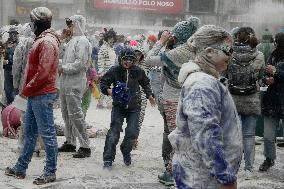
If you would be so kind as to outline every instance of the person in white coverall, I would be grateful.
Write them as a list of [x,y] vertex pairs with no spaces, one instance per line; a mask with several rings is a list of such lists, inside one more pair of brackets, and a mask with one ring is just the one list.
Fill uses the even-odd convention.
[[80,147],[76,154],[73,155],[74,158],[81,158],[90,157],[91,153],[88,135],[86,129],[86,124],[81,106],[81,103],[84,92],[86,89],[87,78],[86,77],[86,73],[88,66],[89,57],[91,56],[91,45],[84,33],[86,22],[85,18],[80,15],[75,15],[66,20],[67,25],[71,31],[72,39],[67,43],[66,47],[62,62],[59,69],[59,73],[61,74],[60,87],[60,91],[61,109],[66,128],[65,132],[66,142],[58,149],[60,153],[61,152],[76,152],[76,136],[79,139]]
[[[24,83],[25,69],[28,61],[27,60],[29,51],[34,41],[35,36],[32,31],[30,26],[29,23],[25,23],[19,32],[19,42],[15,49],[14,55],[13,58],[12,73],[13,77],[13,85],[16,92],[17,93],[19,93],[22,89]],[[22,150],[24,143],[24,132],[23,134],[24,122],[25,118],[24,117],[25,110],[22,114],[22,120],[21,127],[20,127],[18,135],[19,135],[18,142],[18,150]],[[39,151],[39,141],[37,144],[36,151]]]
[[27,63],[27,59],[28,53],[34,41],[35,36],[34,36],[28,22],[20,29],[19,43],[16,47],[13,58],[12,72],[13,76],[13,85],[16,91],[20,91],[22,87],[24,81],[25,68]]

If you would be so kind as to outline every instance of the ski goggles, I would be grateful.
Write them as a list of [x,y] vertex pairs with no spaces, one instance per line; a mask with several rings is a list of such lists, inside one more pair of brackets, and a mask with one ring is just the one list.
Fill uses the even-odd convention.
[[125,56],[121,58],[123,61],[133,61],[133,63],[136,59],[136,57],[132,56]]
[[234,52],[232,47],[230,46],[225,45],[222,45],[218,46],[209,46],[215,49],[221,50],[224,54],[228,56],[232,56],[233,52]]

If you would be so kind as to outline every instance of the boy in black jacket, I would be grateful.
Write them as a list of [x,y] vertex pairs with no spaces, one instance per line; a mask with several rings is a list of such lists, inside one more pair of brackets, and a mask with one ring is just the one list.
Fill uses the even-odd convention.
[[[104,167],[109,168],[112,166],[112,162],[114,161],[116,152],[116,146],[119,140],[120,136],[120,132],[122,132],[122,126],[125,118],[126,118],[127,126],[125,130],[125,136],[123,141],[120,147],[125,165],[129,166],[131,163],[131,155],[133,139],[137,138],[139,134],[139,115],[141,107],[141,92],[138,86],[141,86],[150,102],[154,107],[155,102],[150,85],[150,82],[143,70],[134,64],[136,62],[136,58],[135,54],[133,50],[129,48],[126,48],[121,51],[119,58],[119,65],[113,67],[108,70],[105,75],[101,78],[100,85],[101,90],[103,94],[112,96],[113,100],[113,104],[111,116],[111,121],[110,128],[107,134],[105,144],[103,156],[104,163]],[[114,87],[110,88],[112,84]]]

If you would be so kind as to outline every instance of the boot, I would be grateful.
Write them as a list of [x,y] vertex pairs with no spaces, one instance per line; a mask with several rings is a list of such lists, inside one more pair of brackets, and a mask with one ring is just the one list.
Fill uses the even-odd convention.
[[75,146],[71,144],[66,143],[68,142],[64,142],[64,143],[59,149],[58,147],[58,152],[76,152],[76,146]]
[[160,182],[166,186],[174,186],[175,184],[173,177],[171,173],[167,171],[165,171],[165,172],[159,175],[158,176],[159,182]]
[[104,165],[103,168],[105,169],[109,169],[109,171],[112,167],[112,161],[104,161]]
[[12,176],[18,179],[24,179],[26,175],[24,173],[18,172],[12,168],[7,167],[5,170],[5,175],[10,176]]
[[123,160],[126,166],[130,166],[131,164],[131,155],[129,154],[127,155],[123,155]]
[[33,183],[33,184],[37,185],[41,185],[53,182],[57,181],[56,180],[56,176],[55,174],[53,175],[42,175],[34,180]]
[[264,172],[266,172],[270,167],[274,166],[274,160],[272,160],[268,158],[265,159],[267,160],[264,160],[263,164],[260,165],[259,170],[259,171]]
[[78,152],[73,155],[73,158],[84,158],[92,156],[91,155],[91,149],[89,148],[84,148],[80,147],[78,151]]

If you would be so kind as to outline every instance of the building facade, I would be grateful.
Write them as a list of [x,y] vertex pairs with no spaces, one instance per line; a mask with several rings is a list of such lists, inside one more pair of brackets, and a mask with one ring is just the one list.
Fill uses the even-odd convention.
[[102,30],[102,28],[113,28],[120,33],[127,33],[131,34],[152,31],[156,31],[166,29],[170,29],[179,21],[186,19],[191,16],[198,16],[201,20],[203,24],[213,24],[222,26],[229,30],[238,26],[246,26],[250,25],[260,31],[266,28],[271,28],[275,31],[284,30],[284,26],[283,22],[284,18],[284,0],[0,0],[0,25],[7,25],[11,19],[17,19],[22,23],[29,22],[29,14],[32,9],[39,6],[46,6],[53,12],[54,16],[53,28],[60,29],[66,27],[64,19],[74,14],[82,14],[87,18],[88,30]]
[[1,9],[0,17],[1,15],[0,24],[3,25],[8,25],[10,20],[15,19],[19,21],[20,23],[24,23],[29,22],[29,15],[31,10],[36,7],[43,6],[47,7],[52,11],[53,15],[53,27],[56,28],[61,28],[65,26],[65,18],[70,16],[74,14],[85,14],[85,0],[0,0],[0,11]]
[[183,19],[184,5],[183,0],[90,0],[86,2],[86,12],[88,16],[89,26],[93,28],[100,29],[103,27],[110,27],[114,28],[118,31],[125,33],[129,33],[130,31],[137,32],[142,32],[148,30],[156,31],[163,29],[169,29],[178,21]]

